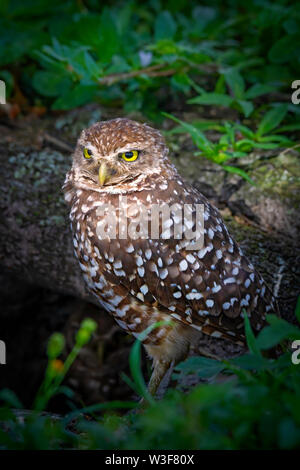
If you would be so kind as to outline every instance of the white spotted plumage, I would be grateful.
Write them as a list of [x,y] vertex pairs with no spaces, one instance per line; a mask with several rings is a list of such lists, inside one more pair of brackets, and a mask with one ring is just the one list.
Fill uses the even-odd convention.
[[[185,351],[191,328],[218,338],[224,337],[240,343],[245,342],[242,317],[243,309],[250,315],[252,327],[257,331],[263,326],[266,312],[276,308],[272,295],[260,275],[249,262],[229,233],[219,213],[200,192],[183,181],[167,157],[168,150],[160,133],[146,125],[123,119],[116,119],[111,121],[97,123],[82,133],[73,157],[73,167],[67,175],[64,187],[66,202],[71,205],[70,219],[74,236],[73,240],[75,251],[89,288],[106,310],[115,316],[122,328],[136,335],[155,322],[172,320],[177,326],[173,324],[154,329],[145,340],[149,354],[160,359],[162,355],[178,360],[178,350]],[[142,204],[150,214],[153,204],[173,206],[187,204],[192,218],[183,224],[182,239],[174,239],[175,226],[178,222],[178,215],[171,214],[160,226],[160,233],[166,235],[157,240],[152,237],[135,239],[121,237],[117,227],[116,238],[98,236],[104,218],[97,212],[103,203],[117,210],[120,196],[126,195],[132,222],[137,210]],[[194,227],[195,204],[202,204],[204,208],[204,247],[195,249],[188,249],[189,241],[184,235]],[[97,178],[97,168],[104,160],[111,171],[112,183],[100,187]],[[140,153],[138,160],[130,165],[120,161],[118,154],[123,149],[137,149]],[[88,144],[95,154],[95,162],[89,167],[82,157],[82,148]],[[157,345],[161,345],[159,350],[153,348]],[[177,348],[176,342],[183,346]]]

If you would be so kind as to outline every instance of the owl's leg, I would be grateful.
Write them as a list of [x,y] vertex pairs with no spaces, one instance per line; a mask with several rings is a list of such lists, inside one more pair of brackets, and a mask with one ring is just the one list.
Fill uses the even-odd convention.
[[153,371],[148,385],[148,389],[149,393],[154,397],[160,384],[166,373],[170,368],[170,367],[172,363],[172,366],[175,364],[170,361],[160,360],[154,359],[153,364]]
[[[170,367],[172,368],[181,361],[185,359],[188,354],[191,345],[194,341],[194,336],[199,333],[194,331],[188,326],[177,323],[160,344],[146,344],[145,348],[148,354],[153,360],[153,371],[148,386],[149,393],[153,396],[155,395],[162,380]],[[170,373],[171,376],[172,369]]]

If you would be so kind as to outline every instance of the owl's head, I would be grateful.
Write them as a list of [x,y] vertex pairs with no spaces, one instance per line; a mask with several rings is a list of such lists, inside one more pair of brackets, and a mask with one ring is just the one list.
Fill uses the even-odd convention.
[[120,186],[126,187],[141,177],[152,174],[160,174],[163,168],[168,166],[168,151],[161,133],[147,125],[123,118],[99,122],[82,131],[73,156],[73,169],[76,181],[81,185],[97,190],[112,190]]

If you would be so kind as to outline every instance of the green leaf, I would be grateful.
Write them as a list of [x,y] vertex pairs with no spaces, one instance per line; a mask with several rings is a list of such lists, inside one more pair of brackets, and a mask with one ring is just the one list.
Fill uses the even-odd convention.
[[273,108],[265,114],[262,120],[259,125],[256,135],[261,136],[269,132],[279,125],[280,123],[284,118],[287,112],[287,104],[281,104]]
[[164,112],[160,113],[166,117],[171,119],[181,125],[184,130],[190,134],[195,144],[199,148],[205,151],[206,150],[210,150],[212,146],[210,142],[201,131],[192,125],[184,122],[174,116]]
[[109,63],[114,55],[120,50],[121,41],[120,40],[117,27],[112,14],[109,9],[105,7],[101,15],[99,36],[96,44],[95,49],[98,54],[100,61],[104,63]]
[[55,101],[52,106],[52,109],[57,110],[66,110],[74,108],[82,105],[92,101],[94,98],[99,88],[97,85],[86,86],[79,84],[72,89],[71,89],[66,93]]
[[188,375],[189,374],[197,374],[201,378],[210,378],[215,376],[223,370],[224,370],[225,366],[222,362],[213,359],[202,357],[189,357],[186,361],[182,362],[176,366],[175,370],[178,370],[184,374]]
[[218,94],[226,94],[225,79],[224,75],[220,75],[216,83],[215,87],[214,92]]
[[254,148],[267,149],[274,149],[279,147],[279,144],[277,143],[271,143],[259,141],[260,142],[254,142],[253,145]]
[[237,100],[236,102],[241,111],[244,115],[245,117],[249,117],[252,112],[253,112],[254,108],[253,104],[251,102],[243,100]]
[[49,71],[37,71],[33,77],[33,86],[38,93],[45,96],[54,96],[63,95],[70,90],[71,86],[72,86],[72,82],[71,78],[66,75],[55,72]]
[[172,39],[174,36],[176,32],[177,28],[177,26],[170,12],[168,11],[162,11],[157,17],[155,21],[154,30],[154,32],[155,40],[158,41],[162,39]]
[[235,151],[230,154],[230,152],[224,152],[227,153],[229,154],[230,157],[230,155],[234,158],[241,158],[246,156],[248,154],[244,151],[238,150],[236,151]]
[[24,407],[23,406],[22,404],[15,393],[11,390],[5,388],[1,390],[0,391],[0,400],[2,400],[7,404],[13,407],[14,408],[20,409]]
[[299,34],[292,34],[283,37],[278,40],[271,48],[269,52],[268,56],[271,62],[283,64],[292,60],[298,60],[299,44],[300,38]]
[[262,95],[270,93],[274,91],[277,87],[276,87],[272,85],[265,84],[261,84],[257,83],[258,84],[255,84],[246,91],[244,96],[247,100],[250,99],[250,100]]
[[7,64],[14,63],[16,64],[21,63],[22,59],[29,56],[33,50],[39,48],[48,41],[48,36],[40,27],[32,22],[28,24],[24,22],[15,22],[9,21],[0,16],[0,63],[1,67]]
[[140,396],[144,397],[150,402],[154,401],[153,400],[148,391],[144,380],[141,368],[141,341],[137,340],[132,347],[130,352],[129,363],[132,376],[137,390]]
[[300,122],[298,123],[290,124],[282,126],[275,130],[273,131],[277,133],[283,132],[286,132],[300,130]]
[[230,89],[237,100],[243,100],[244,96],[245,84],[245,82],[241,74],[235,69],[230,69],[224,73],[225,80]]
[[[277,135],[270,135],[262,137],[259,138],[258,144],[272,142],[274,142],[287,145],[293,144],[293,141],[292,141],[286,137],[281,135]],[[267,148],[266,146],[265,148]],[[270,148],[272,148],[271,146]]]
[[177,45],[173,40],[169,39],[160,39],[154,44],[148,47],[148,49],[157,53],[157,54],[164,55],[179,55],[180,51]]
[[81,44],[87,45],[95,50],[98,50],[102,43],[103,30],[102,29],[102,19],[100,14],[92,14],[88,13],[80,17],[76,23],[76,34],[77,38]]
[[91,77],[96,78],[94,79],[99,79],[102,70],[99,64],[97,64],[91,55],[86,51],[84,51],[84,54],[86,67]]
[[241,133],[250,139],[254,139],[253,138],[255,135],[253,131],[246,126],[240,124],[236,124],[235,127],[235,129],[239,130]]
[[146,386],[143,376],[141,366],[141,345],[144,340],[151,331],[160,326],[168,325],[172,323],[172,321],[167,322],[162,320],[161,322],[157,322],[151,325],[142,332],[138,337],[130,351],[129,362],[131,372],[134,382],[136,389],[140,395],[146,399],[150,403],[154,404],[154,398],[150,394]]
[[259,334],[257,338],[257,343],[260,349],[268,349],[274,347],[282,341],[288,339],[300,339],[300,329],[280,318],[275,315],[268,315],[267,320],[271,326],[266,326]]
[[[215,130],[221,132],[225,131],[224,130],[224,126],[220,125],[217,121],[196,120],[192,122],[193,127],[194,127],[202,131],[209,130]],[[175,134],[187,132],[186,131],[181,124],[168,131],[166,131],[166,134]]]
[[263,370],[269,367],[269,361],[261,356],[255,354],[249,353],[240,356],[232,359],[231,358],[229,362],[234,365],[246,370],[258,370],[256,371]]
[[172,87],[186,94],[190,91],[191,86],[189,78],[185,73],[176,73],[178,74],[174,74],[171,79],[171,83]]
[[252,354],[259,357],[262,357],[262,355],[256,339],[252,330],[248,316],[246,311],[243,308],[245,327],[245,331],[247,343],[249,349]]
[[254,145],[253,141],[249,139],[242,139],[235,143],[235,147],[234,148],[239,151],[245,152],[249,152],[253,149]]
[[236,167],[229,165],[224,165],[222,164],[221,166],[222,168],[230,173],[238,174],[238,175],[242,177],[250,183],[250,184],[255,185],[254,181],[253,181],[245,171],[237,167]]
[[210,105],[214,105],[226,107],[230,107],[232,104],[234,100],[230,96],[222,94],[216,93],[203,93],[203,94],[197,97],[191,99],[186,102],[189,104],[193,104]]

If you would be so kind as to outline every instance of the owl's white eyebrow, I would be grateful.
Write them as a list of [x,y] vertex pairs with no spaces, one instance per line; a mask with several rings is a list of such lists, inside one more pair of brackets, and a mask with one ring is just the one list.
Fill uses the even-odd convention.
[[129,153],[134,151],[138,152],[138,154],[142,153],[144,151],[137,148],[133,148],[131,147],[130,149],[125,150],[121,150],[117,153],[119,157],[120,156],[124,153]]
[[[133,142],[117,149],[116,151],[111,151],[113,152],[103,154],[102,156],[109,158],[113,157],[122,153],[134,150],[141,152],[144,150],[138,143],[134,142]],[[92,144],[88,143],[87,143],[83,145],[83,148],[86,148],[92,152],[93,156],[101,156],[100,152],[98,151],[101,150]]]
[[109,156],[118,154],[126,152],[135,150],[141,152],[143,150],[140,146],[135,143],[131,143],[130,145],[127,145],[118,149],[116,150],[118,151],[111,153],[113,154],[107,155]]

